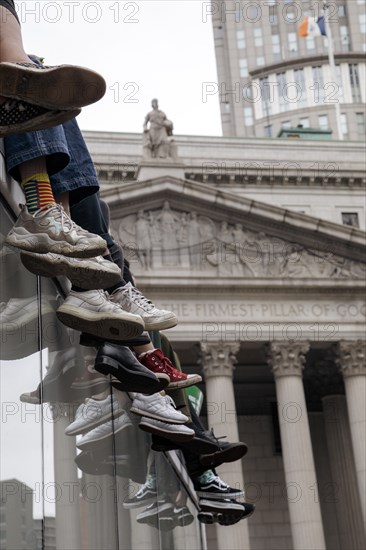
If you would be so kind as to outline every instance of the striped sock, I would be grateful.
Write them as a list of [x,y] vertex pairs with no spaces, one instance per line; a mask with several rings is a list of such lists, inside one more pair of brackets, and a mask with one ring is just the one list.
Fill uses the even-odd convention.
[[32,214],[42,207],[49,205],[55,205],[56,203],[53,194],[48,173],[37,173],[21,182],[21,186],[25,194],[28,212]]

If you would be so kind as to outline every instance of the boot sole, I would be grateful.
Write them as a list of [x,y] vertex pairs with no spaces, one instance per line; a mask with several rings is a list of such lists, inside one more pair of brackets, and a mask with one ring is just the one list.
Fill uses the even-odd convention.
[[9,135],[46,129],[65,123],[69,120],[77,117],[81,111],[80,109],[75,109],[66,111],[52,110],[23,122],[5,126],[0,126],[0,137],[4,137]]
[[126,369],[124,365],[109,357],[103,356],[97,356],[94,368],[97,371],[105,375],[112,375],[120,381],[122,391],[142,393],[149,395],[155,394],[159,390],[160,384],[159,380],[155,376],[156,380],[149,377],[142,373],[136,372],[132,372]]
[[80,108],[96,102],[104,96],[106,89],[106,82],[99,74],[89,69],[70,65],[64,65],[57,67],[35,69],[11,63],[0,63],[0,96],[21,100],[50,109],[65,110]]
[[234,462],[241,459],[247,452],[248,448],[244,443],[233,446],[231,449],[222,450],[224,451],[217,451],[210,455],[209,453],[200,456],[200,463],[205,467],[209,468],[216,467],[223,463],[227,463]]
[[120,270],[118,273],[105,271],[101,268],[97,269],[90,267],[84,267],[77,264],[73,265],[66,259],[61,256],[58,262],[51,261],[46,254],[40,254],[36,256],[22,252],[20,257],[23,264],[32,274],[50,278],[62,276],[66,277],[75,285],[87,290],[91,290],[107,288],[112,286],[120,281],[121,275]]
[[101,338],[105,338],[119,341],[139,336],[144,331],[144,326],[142,321],[133,320],[107,315],[109,314],[97,313],[88,311],[86,312],[79,308],[67,305],[61,305],[56,313],[59,320],[68,327],[81,332],[87,332]]

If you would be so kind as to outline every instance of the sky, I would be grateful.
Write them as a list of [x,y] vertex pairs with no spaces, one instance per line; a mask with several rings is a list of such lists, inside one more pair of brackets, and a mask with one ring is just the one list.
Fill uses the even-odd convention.
[[24,0],[16,2],[21,21],[25,51],[45,57],[45,64],[52,65],[67,63],[89,67],[101,73],[107,81],[107,94],[96,104],[86,107],[78,118],[79,125],[84,130],[127,132],[141,132],[145,116],[151,109],[151,99],[158,98],[160,108],[174,122],[174,134],[203,135],[222,135],[218,95],[209,96],[206,102],[202,101],[202,83],[217,83],[217,77],[211,17],[205,15],[209,2],[198,0],[152,0],[118,1],[101,0],[94,2],[88,0],[62,1],[41,0],[35,1]]

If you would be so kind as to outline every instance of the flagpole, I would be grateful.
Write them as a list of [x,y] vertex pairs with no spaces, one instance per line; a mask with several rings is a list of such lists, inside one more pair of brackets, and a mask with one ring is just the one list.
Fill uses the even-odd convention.
[[[331,76],[335,84],[337,84],[337,79],[335,65],[334,55],[332,34],[330,25],[327,17],[328,13],[327,11],[329,7],[327,0],[323,0],[324,21],[326,34],[328,41],[328,56],[331,74]],[[338,137],[339,141],[344,139],[341,125],[341,120],[340,103],[337,98],[335,105],[334,103],[335,109]]]

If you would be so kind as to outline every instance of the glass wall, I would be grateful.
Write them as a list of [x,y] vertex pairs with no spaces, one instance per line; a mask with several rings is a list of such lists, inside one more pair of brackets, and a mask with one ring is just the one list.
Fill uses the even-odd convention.
[[[202,526],[198,521],[195,497],[177,451],[158,453],[151,450],[151,436],[138,428],[139,417],[129,412],[131,401],[128,395],[111,386],[111,380],[93,370],[96,348],[79,346],[79,334],[65,327],[56,319],[56,309],[63,299],[63,288],[57,281],[33,276],[22,264],[19,253],[3,245],[3,241],[13,222],[12,213],[3,201],[0,205],[1,271],[1,367],[0,371],[1,393],[1,472],[0,545],[2,550],[39,549],[75,550],[82,549],[199,549],[204,546]],[[133,500],[146,479],[156,480],[151,497],[143,506]],[[103,407],[93,408],[92,395],[103,401]]]

